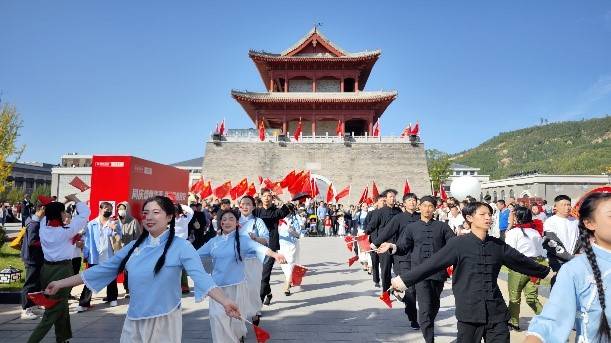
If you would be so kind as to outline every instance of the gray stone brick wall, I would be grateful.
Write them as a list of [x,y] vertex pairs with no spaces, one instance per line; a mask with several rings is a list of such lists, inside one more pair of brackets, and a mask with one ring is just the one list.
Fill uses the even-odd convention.
[[254,143],[223,142],[220,146],[207,142],[202,173],[205,179],[210,179],[214,187],[229,179],[235,185],[242,177],[247,177],[258,186],[258,176],[269,177],[274,181],[279,180],[293,169],[311,169],[312,173],[321,175],[329,179],[337,190],[351,184],[352,190],[349,198],[342,199],[342,203],[352,203],[357,201],[364,187],[375,180],[380,192],[386,188],[396,188],[402,197],[404,180],[408,178],[412,191],[421,196],[430,193],[430,185],[423,144],[415,147],[407,143],[360,143],[347,147],[341,143],[290,143],[285,148],[270,142]]

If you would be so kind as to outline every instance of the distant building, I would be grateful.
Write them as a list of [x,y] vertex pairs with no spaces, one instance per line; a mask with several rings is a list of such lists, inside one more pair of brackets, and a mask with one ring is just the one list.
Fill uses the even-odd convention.
[[481,168],[477,168],[455,163],[450,164],[450,175],[447,182],[448,186],[455,178],[462,176],[473,176],[481,182],[485,182],[490,180],[490,175],[483,175],[479,174]]
[[181,169],[189,171],[189,186],[190,186],[199,180],[202,176],[203,155],[202,157],[192,159],[184,161],[171,164],[171,166]]
[[531,197],[541,198],[551,204],[554,198],[560,194],[566,194],[574,200],[580,198],[583,194],[591,189],[610,183],[609,176],[605,175],[555,175],[535,174],[533,175],[524,175],[483,182],[482,181],[480,199],[487,195],[491,196],[493,201],[501,199],[507,200],[510,197],[518,198]]
[[25,194],[30,194],[37,188],[46,185],[51,185],[51,177],[52,179],[51,171],[53,167],[53,164],[34,162],[28,162],[26,163],[15,163],[12,168],[12,170],[6,181],[13,183],[14,188],[23,190]]
[[61,200],[67,195],[77,193],[80,200],[87,202],[90,196],[90,190],[81,193],[80,191],[69,184],[73,180],[76,175],[88,185],[91,186],[91,181],[92,169],[91,165],[92,161],[92,155],[70,153],[61,156],[60,165],[51,169],[51,195],[57,196],[57,198]]

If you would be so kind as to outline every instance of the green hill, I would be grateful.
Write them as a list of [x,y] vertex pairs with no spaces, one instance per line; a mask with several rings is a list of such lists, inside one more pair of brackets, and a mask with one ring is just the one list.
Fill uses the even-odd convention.
[[540,173],[551,174],[600,174],[608,171],[611,166],[611,117],[606,117],[580,121],[562,122],[533,127],[502,133],[475,148],[450,156],[449,159],[453,162],[481,168],[481,174],[490,174],[492,180],[507,177],[513,174],[536,171]]

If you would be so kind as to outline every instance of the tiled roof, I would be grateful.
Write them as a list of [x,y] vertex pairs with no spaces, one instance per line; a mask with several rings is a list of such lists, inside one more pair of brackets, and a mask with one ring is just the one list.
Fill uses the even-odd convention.
[[238,100],[246,100],[258,102],[341,102],[345,101],[358,102],[371,102],[392,100],[399,94],[395,91],[371,91],[349,92],[263,92],[252,92],[232,90],[231,95]]
[[315,25],[309,32],[294,44],[279,54],[283,56],[288,54],[297,48],[301,45],[313,35],[318,34],[324,41],[343,54],[348,55],[349,53],[342,49],[337,45],[332,42],[325,36],[320,32]]
[[201,167],[203,164],[203,156],[201,157],[192,159],[184,161],[179,162],[172,164],[172,166],[179,167]]

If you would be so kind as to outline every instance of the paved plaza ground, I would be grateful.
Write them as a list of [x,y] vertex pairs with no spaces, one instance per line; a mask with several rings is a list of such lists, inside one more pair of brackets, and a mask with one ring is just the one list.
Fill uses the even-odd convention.
[[[274,297],[270,306],[264,306],[264,316],[261,321],[261,326],[272,334],[270,342],[422,342],[421,332],[411,330],[401,304],[393,303],[393,309],[389,309],[377,298],[381,290],[374,288],[370,276],[359,268],[358,263],[349,268],[346,262],[351,255],[345,248],[341,238],[303,238],[301,242],[301,262],[311,270],[304,280],[303,286],[288,297],[281,292],[283,276],[278,266],[271,277]],[[129,299],[122,299],[122,289],[121,284],[119,306],[111,308],[101,302],[104,293],[97,294],[94,299],[95,309],[82,313],[74,313],[77,303],[71,303],[71,320],[75,343],[115,342],[119,339]],[[183,342],[212,342],[208,318],[208,300],[196,305],[190,296],[183,299]],[[0,305],[0,342],[25,342],[38,320],[19,320],[20,307],[16,305]],[[454,316],[454,299],[451,289],[451,285],[448,281],[442,295],[441,307],[436,323],[436,342],[454,342],[456,333],[456,320]],[[533,312],[523,304],[521,326],[525,328]],[[512,342],[522,342],[522,334],[512,333]],[[253,333],[249,330],[246,342],[256,342]],[[52,330],[43,342],[55,342]],[[506,298],[506,283],[499,279],[499,284]],[[80,294],[80,287],[71,293]]]

